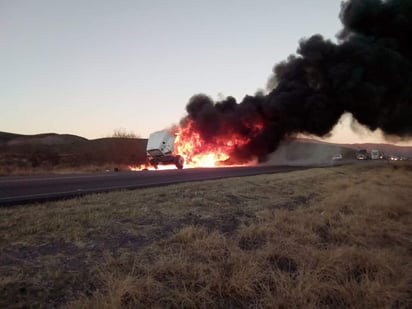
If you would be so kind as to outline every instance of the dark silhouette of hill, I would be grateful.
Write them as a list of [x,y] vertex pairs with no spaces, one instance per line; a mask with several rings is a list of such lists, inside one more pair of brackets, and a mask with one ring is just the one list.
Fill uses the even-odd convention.
[[46,133],[42,134],[32,135],[26,135],[3,132],[0,132],[0,146],[15,146],[32,144],[45,145],[54,145],[72,143],[82,141],[86,141],[87,139],[79,136],[67,134]]
[[4,132],[0,132],[0,166],[13,167],[28,167],[55,166],[76,167],[88,165],[98,165],[111,164],[126,165],[141,164],[145,162],[146,158],[145,150],[147,142],[147,139],[127,138],[103,138],[91,140],[75,135],[50,133],[33,135],[24,135]]

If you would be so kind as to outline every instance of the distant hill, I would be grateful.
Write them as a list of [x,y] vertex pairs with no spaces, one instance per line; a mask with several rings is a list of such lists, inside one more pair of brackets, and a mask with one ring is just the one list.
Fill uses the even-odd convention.
[[0,132],[0,167],[6,167],[10,168],[14,166],[23,168],[25,167],[58,166],[74,167],[88,165],[102,165],[107,164],[134,165],[143,163],[146,159],[145,149],[147,143],[147,139],[127,138],[105,138],[90,140],[76,135],[51,133],[32,135],[23,135],[4,132]]
[[42,134],[32,135],[24,135],[4,132],[0,132],[0,146],[10,146],[29,145],[27,144],[34,145],[58,145],[77,142],[82,141],[87,141],[87,139],[79,136],[67,134],[46,133]]

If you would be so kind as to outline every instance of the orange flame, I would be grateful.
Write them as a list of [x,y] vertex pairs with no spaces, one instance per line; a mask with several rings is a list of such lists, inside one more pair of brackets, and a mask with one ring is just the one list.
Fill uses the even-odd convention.
[[171,170],[176,169],[176,166],[172,165],[159,165],[158,164],[157,169],[154,167],[148,164],[141,164],[139,165],[129,165],[128,168],[131,171],[136,171],[155,170]]
[[[246,145],[251,139],[255,135],[263,129],[263,124],[254,124],[251,128],[252,135],[246,137],[236,133],[227,133],[223,136],[214,137],[212,141],[206,141],[202,138],[200,133],[195,129],[192,121],[190,121],[184,126],[177,129],[174,147],[175,155],[181,155],[184,159],[184,168],[206,167],[229,166],[237,166],[252,165],[256,164],[257,159],[253,159],[248,162],[237,162],[231,158],[231,154],[239,147]],[[134,171],[149,170],[155,170],[155,168],[147,164],[136,166],[129,166],[129,169]],[[176,169],[175,165],[159,165],[157,169],[161,170],[170,169]]]
[[[211,142],[207,142],[201,138],[201,135],[193,127],[193,122],[189,122],[185,127],[180,127],[178,130],[175,142],[175,147],[176,153],[182,156],[185,160],[185,167],[212,167],[229,165],[234,166],[255,164],[256,159],[246,163],[235,162],[231,161],[231,155],[237,147],[241,147],[249,142],[251,138],[242,136],[236,133],[228,134],[224,136],[216,137]],[[254,126],[254,131],[258,132],[264,127],[258,124]]]

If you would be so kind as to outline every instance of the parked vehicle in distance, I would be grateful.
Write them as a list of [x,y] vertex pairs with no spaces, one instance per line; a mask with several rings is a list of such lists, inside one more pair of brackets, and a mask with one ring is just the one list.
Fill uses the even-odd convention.
[[356,154],[356,159],[361,160],[365,160],[369,159],[368,153],[366,149],[363,149],[359,150]]
[[343,155],[339,153],[340,154],[335,154],[332,156],[332,160],[335,160],[333,161],[338,160],[342,160],[343,159]]
[[371,154],[370,156],[372,160],[384,159],[384,154],[383,152],[376,149],[372,149],[374,150],[371,150]]
[[388,159],[392,161],[396,161],[400,160],[400,157],[396,155],[390,155],[389,154]]

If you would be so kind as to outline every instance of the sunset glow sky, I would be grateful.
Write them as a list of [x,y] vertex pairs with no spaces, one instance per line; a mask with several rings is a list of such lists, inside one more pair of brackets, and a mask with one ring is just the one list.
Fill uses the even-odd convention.
[[[203,92],[215,99],[231,95],[239,101],[245,96],[265,87],[273,66],[295,52],[300,39],[318,33],[332,40],[341,27],[339,18],[340,0],[303,0],[209,1],[111,0],[0,0],[0,131],[24,134],[34,134],[50,132],[75,134],[89,138],[106,137],[120,129],[146,138],[153,131],[163,129],[177,123],[185,114],[185,106],[191,96]],[[380,141],[379,132],[372,135],[365,131],[359,136],[351,132],[349,120],[339,125],[331,141],[344,142]]]

